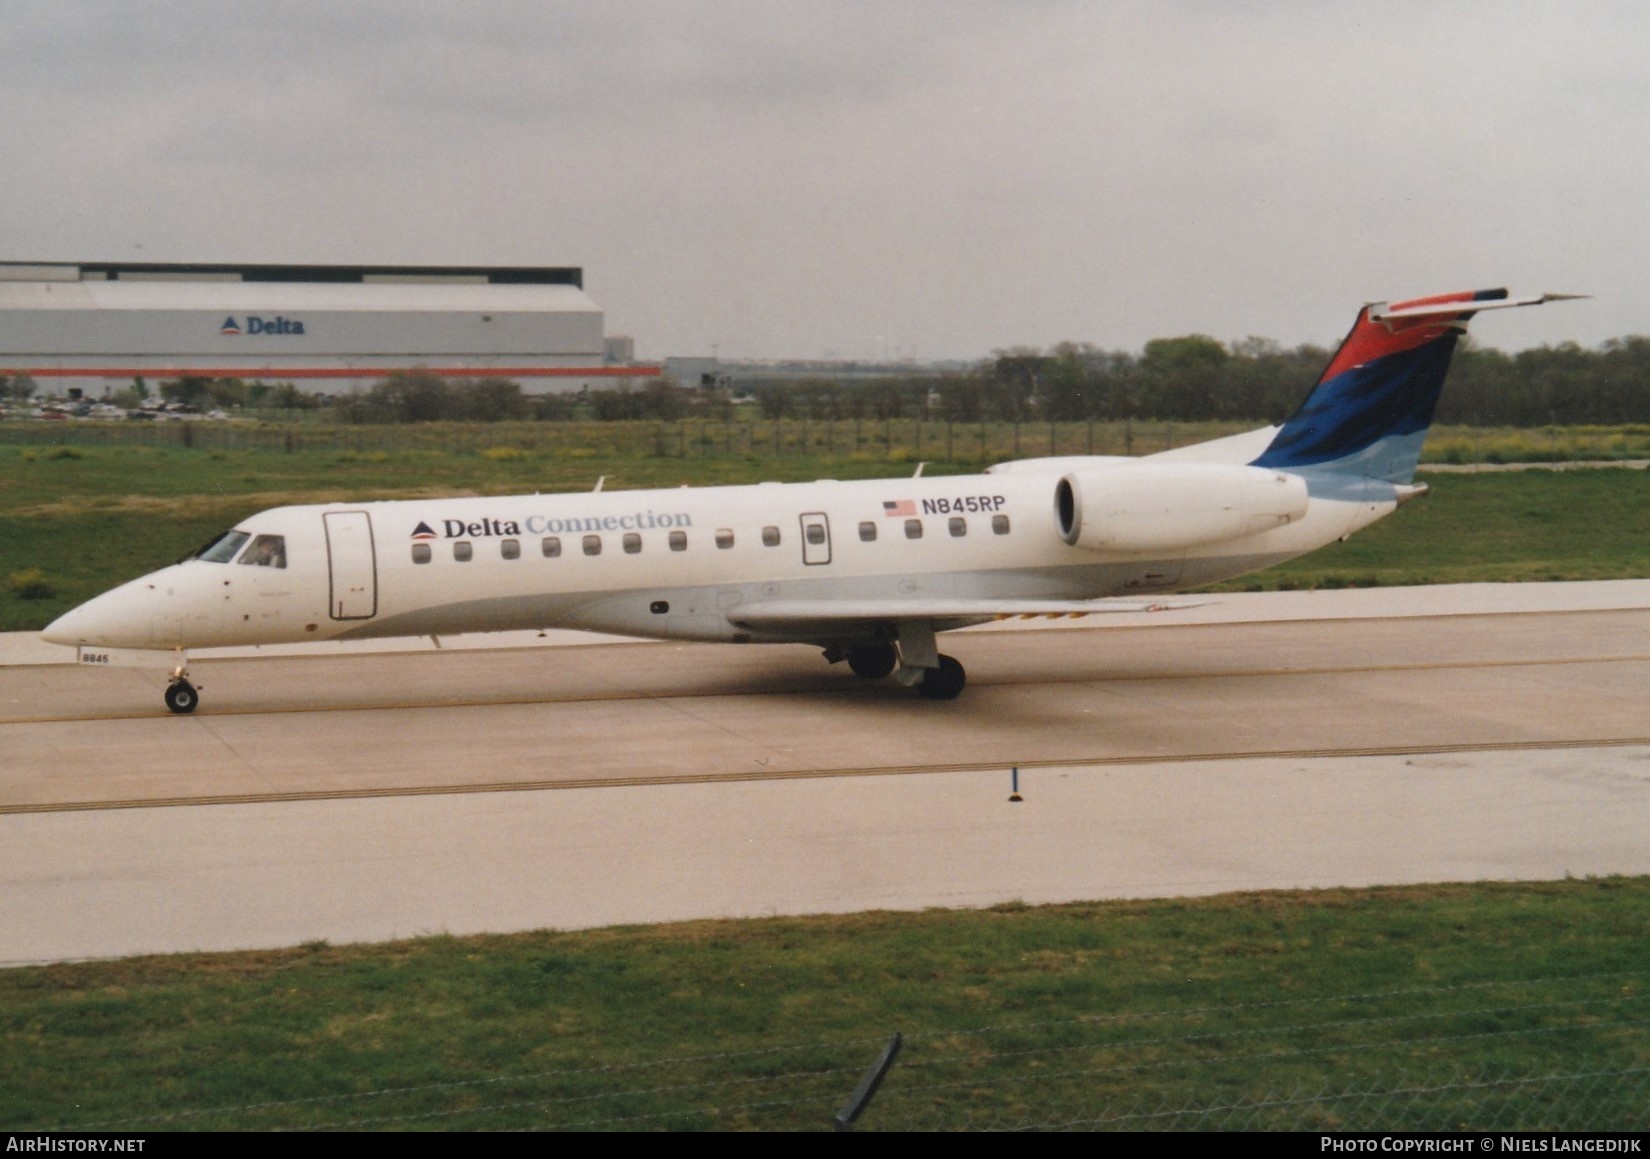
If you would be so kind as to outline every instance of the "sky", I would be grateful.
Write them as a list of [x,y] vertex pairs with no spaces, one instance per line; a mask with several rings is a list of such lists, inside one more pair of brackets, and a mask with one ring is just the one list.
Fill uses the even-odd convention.
[[1479,288],[1591,293],[1592,300],[1482,316],[1474,337],[1503,350],[1650,333],[1650,5],[1637,0],[1384,0],[1380,4],[1299,0],[758,0],[290,1],[0,0],[0,260],[578,265],[611,333],[633,334],[640,358],[718,354],[724,358],[976,359],[1000,348],[1072,341],[1137,352],[1148,339],[1189,334],[1333,345],[1363,302]]

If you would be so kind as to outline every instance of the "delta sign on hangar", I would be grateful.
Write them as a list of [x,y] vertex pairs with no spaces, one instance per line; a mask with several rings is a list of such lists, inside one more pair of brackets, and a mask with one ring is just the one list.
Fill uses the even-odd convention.
[[526,391],[575,390],[614,379],[655,377],[661,368],[630,363],[626,340],[605,338],[603,310],[582,290],[583,270],[573,267],[453,267],[0,262],[0,374],[29,374],[53,395],[78,386],[89,396],[124,387],[136,376],[154,380],[192,375],[297,382],[306,390],[336,393],[359,388],[395,370],[423,367],[444,377],[501,377],[518,380]]

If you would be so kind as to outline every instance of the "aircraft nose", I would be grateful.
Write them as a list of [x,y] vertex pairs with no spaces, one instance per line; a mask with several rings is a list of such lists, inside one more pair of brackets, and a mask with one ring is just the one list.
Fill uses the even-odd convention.
[[124,589],[115,589],[68,611],[49,624],[41,633],[43,639],[52,643],[70,646],[86,644],[108,647],[144,647],[148,642],[150,616],[137,607]]
[[51,622],[41,633],[43,639],[51,643],[73,646],[85,643],[97,644],[108,643],[105,639],[106,618],[96,606],[101,601],[101,597],[72,609]]
[[81,631],[80,626],[84,621],[84,604],[56,617],[41,633],[41,638],[50,643],[72,646],[79,642]]

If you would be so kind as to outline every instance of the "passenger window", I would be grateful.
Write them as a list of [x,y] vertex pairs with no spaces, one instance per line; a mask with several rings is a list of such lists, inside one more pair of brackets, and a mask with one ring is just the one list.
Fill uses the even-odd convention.
[[555,558],[561,555],[561,545],[559,537],[547,536],[542,539],[541,546],[542,553],[545,558]]
[[861,541],[868,542],[874,542],[877,538],[877,525],[873,522],[866,521],[859,523],[858,527],[859,537]]
[[501,540],[500,547],[502,558],[509,560],[519,559],[521,553],[519,540],[508,538]]
[[687,547],[687,532],[680,530],[672,530],[669,534],[668,541],[669,549],[673,551],[684,551]]
[[921,519],[907,519],[904,524],[905,534],[908,539],[920,539],[923,535],[923,527]]
[[429,543],[415,543],[411,545],[411,560],[416,564],[427,564],[431,561],[432,555]]
[[282,568],[286,568],[286,556],[283,536],[275,535],[259,535],[254,539],[252,544],[240,558],[239,564]]
[[762,532],[762,540],[765,546],[778,546],[781,542],[781,537],[779,528],[775,526],[765,526]]
[[718,549],[731,549],[734,545],[734,532],[730,529],[718,529],[715,536],[715,542]]
[[949,534],[953,537],[962,537],[967,535],[967,526],[966,521],[963,517],[953,516],[948,521]]
[[583,553],[588,556],[596,556],[602,553],[602,541],[599,535],[590,534],[583,537]]
[[818,524],[808,524],[805,529],[805,535],[807,543],[813,545],[823,545],[826,541],[826,535],[825,528]]
[[1009,517],[1005,514],[995,514],[992,520],[992,529],[994,534],[999,535],[1007,535],[1010,531],[1010,522]]
[[639,533],[632,532],[624,534],[622,541],[623,551],[628,554],[638,554],[642,548],[642,541]]
[[249,533],[237,531],[226,531],[194,553],[194,558],[207,562],[226,563],[231,560],[250,537]]
[[453,546],[453,555],[455,560],[461,562],[471,561],[473,554],[472,544],[467,541],[454,541]]

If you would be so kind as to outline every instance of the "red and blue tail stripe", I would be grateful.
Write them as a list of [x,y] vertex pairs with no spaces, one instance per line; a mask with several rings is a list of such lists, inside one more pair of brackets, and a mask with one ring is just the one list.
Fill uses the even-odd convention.
[[1290,469],[1314,467],[1370,474],[1396,482],[1407,482],[1412,476],[1458,339],[1476,310],[1529,303],[1533,300],[1511,301],[1504,289],[1441,295],[1365,307],[1305,402],[1283,426],[1254,466]]

